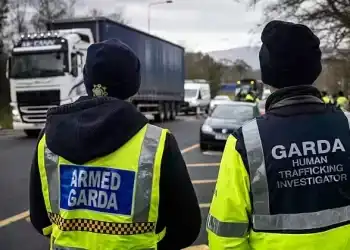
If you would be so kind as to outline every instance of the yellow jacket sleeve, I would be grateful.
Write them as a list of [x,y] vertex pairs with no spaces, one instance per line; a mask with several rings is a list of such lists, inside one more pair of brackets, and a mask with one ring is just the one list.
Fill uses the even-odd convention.
[[233,249],[242,250],[250,250],[248,239],[249,225],[249,216],[251,213],[251,206],[249,193],[250,185],[249,176],[242,160],[241,155],[235,150],[237,139],[232,136],[230,136],[227,141],[221,162],[218,178],[211,205],[207,221],[207,227],[209,246],[211,250]]

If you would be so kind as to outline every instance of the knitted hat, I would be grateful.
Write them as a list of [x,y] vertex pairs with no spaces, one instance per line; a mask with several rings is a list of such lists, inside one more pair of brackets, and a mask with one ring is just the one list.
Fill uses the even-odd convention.
[[86,63],[84,69],[84,83],[89,96],[109,96],[124,100],[134,95],[138,92],[141,83],[140,66],[140,61],[132,49],[118,39],[112,39],[93,44],[88,47]]
[[319,47],[320,41],[307,26],[301,24],[297,24],[275,20],[268,23],[265,27],[261,35],[262,45],[259,55],[260,65],[262,77],[262,81],[266,84],[276,88],[279,88],[302,85],[312,85],[321,72],[322,68],[321,61],[321,51]]

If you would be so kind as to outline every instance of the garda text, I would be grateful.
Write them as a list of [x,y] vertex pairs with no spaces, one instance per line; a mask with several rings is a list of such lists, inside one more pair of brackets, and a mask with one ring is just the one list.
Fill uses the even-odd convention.
[[343,144],[339,138],[337,138],[332,141],[325,140],[309,141],[300,142],[300,144],[292,143],[286,147],[282,145],[277,145],[272,148],[271,154],[273,158],[277,160],[286,159],[290,159],[292,168],[278,171],[279,179],[276,184],[278,188],[290,188],[330,183],[343,182],[348,180],[347,174],[344,170],[343,164],[329,161],[329,156],[338,152],[346,152]]
[[112,168],[104,167],[65,165],[60,165],[60,190],[61,195],[60,204],[61,208],[69,210],[76,209],[84,209],[110,213],[123,214],[127,215],[131,214],[133,192],[134,186],[135,172]]

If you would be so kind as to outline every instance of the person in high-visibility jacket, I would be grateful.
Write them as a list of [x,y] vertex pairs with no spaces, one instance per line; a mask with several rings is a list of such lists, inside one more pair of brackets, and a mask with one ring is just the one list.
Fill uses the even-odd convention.
[[348,104],[348,100],[344,95],[343,91],[339,91],[338,95],[336,99],[336,105],[343,110],[345,110],[347,108]]
[[268,250],[272,249],[295,250],[307,250],[314,249],[331,250],[350,249],[350,190],[349,186],[350,172],[350,147],[349,126],[350,116],[332,105],[324,105],[319,91],[312,85],[322,71],[321,60],[320,41],[307,26],[281,21],[271,21],[262,32],[262,46],[259,55],[263,82],[275,89],[266,102],[266,113],[262,116],[249,121],[228,138],[222,157],[217,181],[206,225],[208,233],[209,249],[214,250]]
[[322,98],[322,100],[325,102],[323,103],[330,104],[332,103],[331,99],[327,94],[327,92],[323,91],[321,92]]
[[250,90],[245,97],[244,100],[246,102],[255,102],[255,99],[253,94]]
[[127,100],[138,92],[141,80],[141,64],[134,52],[125,44],[118,40],[112,39],[89,46],[84,71],[84,82],[88,96],[81,97],[75,103],[53,108],[48,111],[45,129],[40,134],[31,170],[30,187],[30,214],[31,222],[38,232],[50,238],[52,250],[62,249],[69,250],[84,249],[88,250],[109,249],[181,249],[191,245],[198,236],[201,225],[200,208],[184,160],[174,137],[168,130],[149,124],[147,118],[143,115]]

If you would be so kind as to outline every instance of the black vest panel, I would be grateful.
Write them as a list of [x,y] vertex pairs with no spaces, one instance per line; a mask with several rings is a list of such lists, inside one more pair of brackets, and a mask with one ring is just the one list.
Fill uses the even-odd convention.
[[270,214],[285,214],[308,213],[350,205],[350,133],[348,120],[343,113],[330,111],[325,113],[311,114],[304,114],[286,117],[268,115],[257,119],[264,154],[269,194]]

